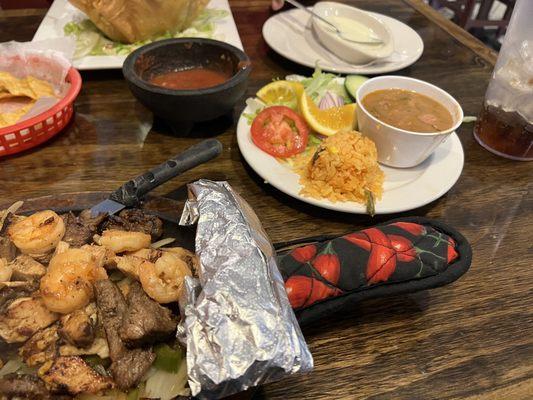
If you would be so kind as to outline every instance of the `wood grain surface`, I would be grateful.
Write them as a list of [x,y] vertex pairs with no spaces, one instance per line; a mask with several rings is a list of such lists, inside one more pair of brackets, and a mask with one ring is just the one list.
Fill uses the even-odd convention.
[[[265,385],[254,396],[259,399],[468,399],[533,399],[533,233],[532,164],[508,161],[483,150],[472,138],[472,124],[464,124],[458,132],[465,151],[465,167],[459,182],[442,198],[424,207],[400,215],[422,215],[439,219],[456,227],[471,241],[474,253],[472,268],[463,278],[449,286],[431,291],[364,302],[350,312],[335,315],[303,330],[316,361],[313,373]],[[333,234],[372,225],[399,215],[371,217],[335,213],[298,202],[267,185],[247,166],[238,150],[233,122],[229,119],[197,127],[190,136],[175,135],[159,124],[152,128],[152,115],[135,100],[127,88],[120,71],[83,72],[84,85],[77,101],[75,120],[62,134],[44,146],[17,156],[0,159],[0,202],[59,193],[91,190],[111,191],[130,178],[159,163],[205,137],[216,136],[224,145],[223,155],[215,161],[188,172],[161,187],[156,193],[178,199],[185,198],[185,183],[200,178],[228,180],[256,210],[273,241],[283,241],[316,234]],[[419,62],[397,73],[429,81],[452,94],[462,105],[466,115],[477,115],[493,67],[494,55],[467,34],[456,29],[416,0],[360,0],[347,2],[359,7],[393,16],[413,27],[424,40],[425,50]],[[259,87],[273,79],[290,73],[311,74],[310,70],[285,60],[268,48],[261,36],[262,23],[272,14],[267,0],[233,0],[231,4],[245,49],[254,63],[247,95],[252,96]],[[0,41],[31,39],[45,12],[30,10],[26,12],[7,11],[0,15]],[[244,104],[243,100],[235,107],[234,116],[239,114]]]

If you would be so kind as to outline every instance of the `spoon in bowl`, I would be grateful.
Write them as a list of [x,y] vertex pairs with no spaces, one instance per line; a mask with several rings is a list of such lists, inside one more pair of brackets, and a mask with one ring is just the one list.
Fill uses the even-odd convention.
[[290,4],[310,14],[325,23],[329,26],[335,30],[336,34],[344,40],[355,43],[361,44],[379,45],[385,43],[380,38],[376,37],[372,37],[367,41],[359,40],[355,40],[345,36],[341,30],[335,25],[329,21],[325,18],[319,15],[313,11],[309,9],[302,4],[295,0],[285,0]]

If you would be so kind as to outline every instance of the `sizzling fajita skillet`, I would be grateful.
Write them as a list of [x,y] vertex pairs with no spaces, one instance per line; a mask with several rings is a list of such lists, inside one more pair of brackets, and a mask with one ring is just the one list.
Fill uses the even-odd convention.
[[[471,247],[460,233],[443,223],[420,217],[398,219],[370,228],[337,237],[315,237],[287,243],[279,243],[273,246],[277,249],[276,261],[288,299],[300,324],[309,324],[335,312],[348,310],[358,302],[364,299],[423,290],[445,285],[454,281],[467,271],[471,261]],[[159,218],[162,222],[163,237],[176,239],[169,247],[179,247],[195,251],[196,226],[183,226],[178,224],[184,206],[182,202],[163,197],[145,196],[142,202],[132,205],[147,215]],[[109,194],[101,192],[80,193],[49,196],[25,201],[23,207],[17,212],[28,215],[40,210],[53,210],[60,214],[71,212],[75,215],[108,198]],[[176,361],[175,353],[154,343],[148,345],[157,347],[156,359],[171,364]],[[161,311],[142,292],[137,285],[136,290],[145,303],[150,303],[156,314]],[[127,302],[117,303],[130,308],[134,300],[126,295]],[[180,314],[174,306],[167,304],[163,308],[172,309],[176,316]],[[147,347],[134,344],[133,351]],[[98,298],[98,316],[103,315]],[[5,379],[0,382],[0,388],[5,387]],[[61,393],[61,386],[53,389]],[[99,371],[105,374],[105,366]],[[134,357],[130,365],[135,366]],[[54,354],[49,357],[54,361]]]

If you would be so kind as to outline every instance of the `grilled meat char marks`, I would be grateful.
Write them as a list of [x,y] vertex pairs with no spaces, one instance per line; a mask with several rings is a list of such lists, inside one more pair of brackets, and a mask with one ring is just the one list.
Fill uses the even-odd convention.
[[68,343],[77,347],[85,348],[91,345],[95,338],[95,328],[90,316],[83,308],[61,317],[61,328],[59,332],[62,338]]
[[63,219],[65,226],[65,234],[62,240],[68,243],[74,247],[79,247],[92,241],[92,235],[97,231],[92,231],[90,227],[82,223],[77,216],[76,216],[71,212],[61,215]]
[[23,343],[39,330],[47,327],[56,321],[59,317],[59,315],[48,310],[40,298],[19,298],[9,304],[4,313],[0,314],[0,337],[8,343]]
[[[34,292],[39,288],[39,281],[37,280],[25,282],[25,285],[16,287],[4,287],[0,289],[0,321],[4,320],[3,319],[3,315],[7,313],[12,303],[16,300],[22,298],[27,298],[31,297]],[[1,328],[2,322],[0,322],[0,330],[1,332]],[[0,332],[0,337],[3,335]]]
[[92,217],[90,208],[82,211],[78,216],[78,220],[83,224],[89,227],[90,231],[96,232],[100,229],[100,225],[108,218],[108,214],[100,214],[95,217]]
[[120,358],[112,363],[110,369],[116,384],[120,389],[126,389],[134,387],[138,385],[141,379],[146,373],[154,361],[156,357],[155,353],[150,350],[139,348],[124,351]]
[[15,258],[16,254],[16,248],[10,239],[6,236],[0,236],[0,258],[4,258],[5,259],[9,262],[13,260]]
[[62,215],[65,226],[65,234],[62,240],[74,247],[79,247],[92,242],[93,235],[98,232],[100,226],[107,217],[105,214],[92,218],[91,215],[90,210],[84,210],[77,217],[72,211]]
[[44,382],[35,376],[27,375],[9,374],[0,379],[0,394],[8,399],[16,398],[38,400],[50,399],[50,395],[45,386]]
[[131,283],[128,295],[128,308],[123,320],[120,336],[123,342],[130,346],[135,347],[161,341],[169,338],[175,333],[178,321],[172,315],[170,310],[160,305],[148,297],[138,282]]
[[27,365],[31,367],[38,366],[43,364],[50,360],[52,360],[57,356],[59,345],[59,336],[57,323],[47,328],[41,330],[36,333],[27,341],[24,344],[19,350],[19,354]]
[[98,307],[98,319],[100,323],[104,328],[108,343],[110,354],[111,361],[117,361],[126,349],[119,335],[122,323],[123,316],[127,309],[127,304],[119,288],[114,283],[109,280],[102,280],[94,283],[97,307]]
[[77,356],[61,356],[56,358],[51,366],[41,377],[51,391],[55,393],[67,393],[74,395],[81,393],[97,393],[114,387],[113,381],[108,377],[99,374],[92,368],[81,358]]
[[46,272],[46,267],[31,257],[27,255],[21,254],[14,259],[10,264],[13,271],[13,274],[11,278],[12,281],[32,281],[39,280]]
[[[63,316],[48,311],[40,299],[33,294],[39,287],[39,280],[46,271],[45,264],[54,253],[48,254],[38,262],[35,258],[24,255],[17,256],[16,248],[7,236],[0,235],[0,256],[7,259],[13,268],[13,277],[22,285],[8,285],[0,290],[0,342],[25,344],[18,350],[20,355],[28,365],[40,368],[39,379],[32,376],[7,376],[0,380],[0,396],[35,399],[62,398],[61,394],[96,393],[116,386],[124,390],[136,386],[149,369],[156,357],[149,344],[171,337],[175,331],[178,322],[169,309],[158,304],[147,296],[138,282],[131,283],[127,302],[122,293],[110,279],[94,283],[98,319],[85,310],[79,310]],[[124,210],[117,216],[102,215],[93,219],[87,209],[77,216],[72,213],[62,214],[66,229],[63,241],[74,247],[90,246],[94,234],[106,229],[118,229],[148,233],[155,240],[162,235],[162,221],[157,217],[144,214],[141,210]],[[99,374],[77,355],[93,354],[97,340],[105,341],[105,348],[97,353],[112,360],[110,370],[114,379]],[[107,339],[94,337],[101,327]]]
[[136,209],[125,209],[118,214],[118,216],[111,215],[102,225],[103,230],[108,229],[142,232],[151,235],[153,241],[161,237],[163,233],[163,223],[158,217],[146,214],[142,210]]
[[94,283],[97,304],[99,321],[103,325],[108,342],[110,357],[112,361],[111,370],[115,382],[122,390],[137,385],[150,367],[155,359],[155,355],[151,349],[127,349],[120,337],[120,333],[123,321],[123,317],[127,311],[127,304],[120,290],[114,283],[109,280],[101,280]]

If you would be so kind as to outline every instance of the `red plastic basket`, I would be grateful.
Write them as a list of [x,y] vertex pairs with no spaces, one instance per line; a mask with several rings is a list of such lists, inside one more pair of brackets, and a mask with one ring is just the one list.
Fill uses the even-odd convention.
[[34,147],[48,140],[57,134],[68,124],[74,113],[73,104],[81,89],[82,81],[80,74],[75,68],[70,68],[65,80],[71,84],[70,88],[65,97],[50,109],[36,116],[17,124],[0,129],[0,157],[20,152]]

